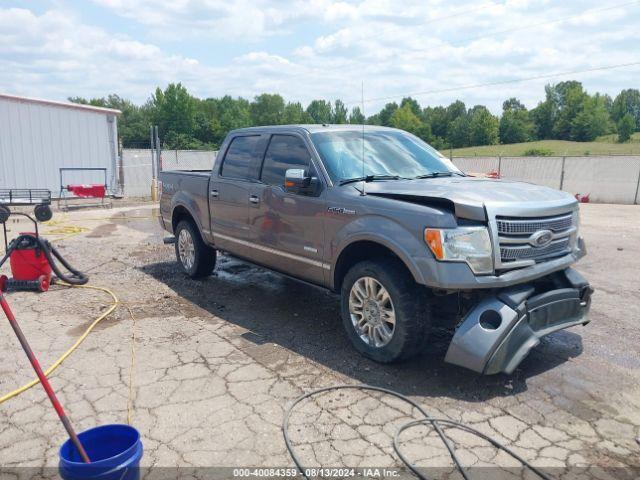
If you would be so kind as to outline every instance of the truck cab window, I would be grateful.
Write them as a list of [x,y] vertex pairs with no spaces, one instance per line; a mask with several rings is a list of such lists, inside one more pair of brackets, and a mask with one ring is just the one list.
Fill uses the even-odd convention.
[[304,142],[298,137],[290,135],[273,135],[267,149],[262,169],[261,179],[264,183],[275,186],[284,186],[285,173],[287,169],[303,169],[308,170],[310,166],[310,154]]
[[246,179],[250,179],[249,171],[257,144],[260,138],[257,134],[253,136],[240,136],[233,139],[231,144],[228,149],[222,164],[221,176],[229,178]]

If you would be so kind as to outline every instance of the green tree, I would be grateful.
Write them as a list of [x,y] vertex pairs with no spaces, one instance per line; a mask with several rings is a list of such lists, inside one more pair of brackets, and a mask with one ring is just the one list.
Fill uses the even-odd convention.
[[499,139],[499,121],[485,106],[475,106],[471,112],[469,126],[470,141],[472,145],[490,145],[497,144]]
[[449,124],[447,134],[447,142],[450,147],[457,148],[470,146],[470,125],[469,118],[466,114],[457,117]]
[[387,103],[379,113],[377,114],[378,124],[384,126],[389,126],[391,125],[390,121],[392,116],[399,107],[398,107],[397,103],[393,102],[394,103]]
[[235,99],[228,95],[218,99],[214,99],[214,115],[218,121],[219,129],[216,133],[216,144],[221,144],[228,132],[234,129],[246,127],[252,125],[252,121],[250,109],[250,104],[246,99],[240,98]]
[[614,100],[611,109],[611,117],[617,124],[627,113],[633,116],[636,125],[640,125],[640,91],[637,89],[627,89],[621,91]]
[[548,84],[545,88],[546,98],[544,101],[539,103],[536,108],[532,109],[531,116],[534,122],[536,133],[536,138],[541,139],[549,139],[554,138],[554,126],[558,109],[555,99],[554,99],[551,91],[552,87]]
[[401,100],[400,107],[409,106],[414,115],[422,120],[423,113],[421,107],[417,101],[411,97],[406,97]]
[[606,110],[605,99],[601,96],[587,97],[583,101],[582,108],[570,122],[571,128],[571,139],[578,141],[593,141],[599,136],[613,131],[613,126],[608,111]]
[[[152,98],[153,111],[152,112],[152,119],[159,128],[159,133],[162,139],[168,138],[169,133],[189,135],[193,134],[195,123],[196,104],[195,100],[181,83],[176,84],[170,83],[164,91],[158,88]],[[173,149],[173,144],[168,146]]]
[[551,91],[556,103],[558,107],[557,113],[553,128],[554,138],[566,140],[571,140],[575,139],[575,128],[573,124],[574,120],[582,111],[589,96],[584,90],[581,83],[576,81],[568,81],[557,84]]
[[313,123],[313,120],[308,113],[307,113],[299,102],[292,103],[288,103],[284,109],[282,124],[302,124]]
[[333,120],[332,120],[334,124],[346,124],[348,120],[347,118],[348,112],[347,108],[342,101],[338,99],[335,101],[333,111]]
[[428,123],[435,138],[439,138],[444,142],[447,135],[449,125],[447,109],[441,106],[435,107],[428,107],[423,110],[423,117],[426,123]]
[[617,125],[618,137],[618,142],[622,143],[630,140],[631,136],[635,131],[636,127],[636,122],[633,115],[630,113],[626,113],[620,120]]
[[464,116],[468,113],[466,108],[465,103],[459,100],[455,101],[446,107],[446,119],[449,124],[458,118]]
[[424,126],[420,119],[412,110],[410,104],[406,104],[395,111],[389,120],[390,126],[401,129],[414,134],[419,135]]
[[535,131],[535,126],[528,111],[524,105],[515,98],[510,98],[503,103],[503,113],[499,125],[499,133],[500,141],[506,144],[513,143],[526,142],[533,139]]
[[351,112],[349,116],[349,123],[352,124],[361,124],[365,123],[365,118],[360,108],[360,107],[355,106],[357,107],[353,107]]
[[284,99],[278,94],[270,94],[264,93],[256,97],[250,106],[250,108],[252,121],[253,125],[276,125],[282,123],[285,107]]
[[306,110],[315,123],[324,124],[328,124],[332,122],[333,113],[331,104],[327,101],[323,100],[313,100],[308,106]]

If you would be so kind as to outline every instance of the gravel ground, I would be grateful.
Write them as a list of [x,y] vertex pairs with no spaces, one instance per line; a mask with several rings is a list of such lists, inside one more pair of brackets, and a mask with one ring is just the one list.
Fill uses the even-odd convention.
[[[374,385],[393,389],[419,402],[431,415],[465,422],[490,435],[557,478],[637,478],[640,467],[640,313],[640,206],[583,205],[582,226],[589,254],[577,267],[595,286],[590,324],[547,336],[513,374],[483,377],[443,362],[447,338],[435,338],[431,352],[399,365],[381,366],[359,356],[351,348],[340,324],[337,297],[327,292],[222,256],[214,275],[203,281],[190,281],[177,270],[172,246],[164,245],[152,204],[55,214],[53,223],[42,228],[74,266],[89,273],[92,285],[111,288],[123,304],[102,322],[50,378],[77,430],[108,423],[126,423],[129,418],[142,434],[145,450],[143,467],[179,467],[195,478],[232,477],[232,470],[197,470],[201,467],[293,467],[282,438],[283,409],[308,389],[342,383]],[[301,403],[292,414],[291,435],[302,461],[308,466],[400,467],[391,445],[394,431],[417,413],[388,396],[344,390]],[[55,476],[58,449],[66,437],[40,386],[0,404],[0,466],[2,478]],[[55,286],[48,294],[10,293],[7,298],[44,367],[55,361],[111,302],[104,292]],[[519,478],[518,463],[480,439],[460,431],[450,431],[462,460],[486,478]],[[448,478],[459,478],[445,449],[427,427],[418,427],[402,436],[403,451],[416,464]],[[6,321],[0,329],[0,396],[34,377]],[[26,228],[21,223],[8,223],[14,234]],[[155,468],[144,474],[168,473],[176,470]]]

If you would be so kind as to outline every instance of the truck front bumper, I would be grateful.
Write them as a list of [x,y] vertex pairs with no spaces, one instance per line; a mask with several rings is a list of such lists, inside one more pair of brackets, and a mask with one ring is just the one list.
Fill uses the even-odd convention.
[[483,300],[467,314],[457,328],[445,358],[446,362],[462,366],[486,375],[503,372],[508,374],[512,373],[533,347],[539,344],[541,338],[553,332],[577,325],[588,323],[587,315],[593,290],[587,281],[575,270],[568,268],[550,275],[547,282],[529,283],[499,290]]

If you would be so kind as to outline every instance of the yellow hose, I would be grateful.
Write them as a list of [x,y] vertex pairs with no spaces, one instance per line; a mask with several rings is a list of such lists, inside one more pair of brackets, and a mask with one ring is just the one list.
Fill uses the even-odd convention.
[[[99,323],[116,309],[120,302],[116,295],[110,290],[104,287],[100,287],[88,285],[72,285],[62,282],[57,282],[57,284],[75,288],[82,288],[102,291],[108,294],[112,297],[113,301],[112,305],[104,312],[92,322],[89,326],[70,348],[60,357],[44,372],[47,377],[57,369],[64,361],[68,357],[76,350],[94,328]],[[0,404],[24,392],[39,383],[39,379],[35,379],[30,382],[15,390],[1,397],[0,398]]]

